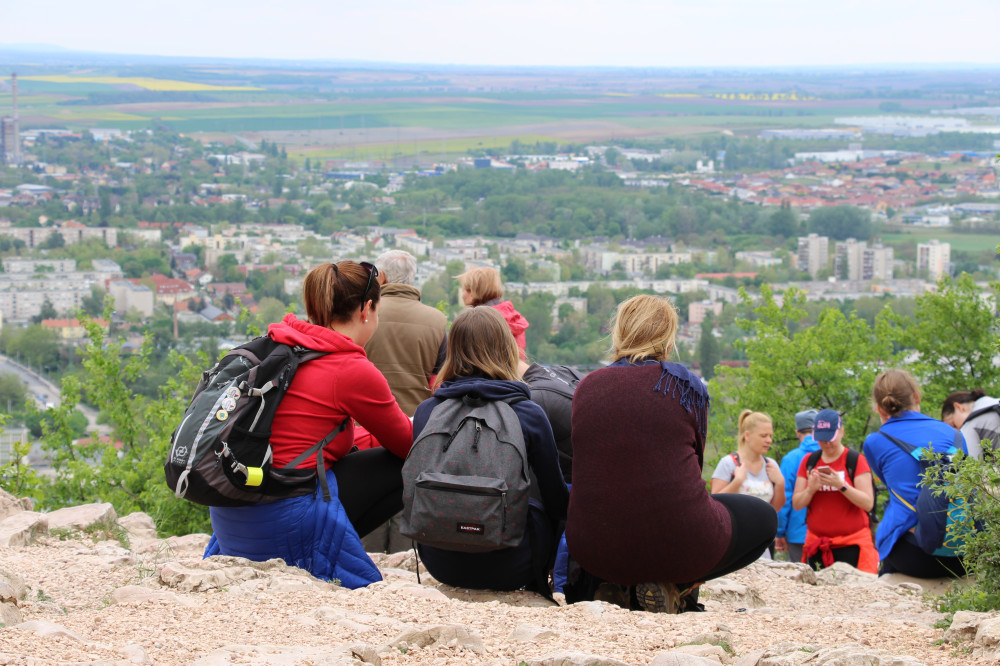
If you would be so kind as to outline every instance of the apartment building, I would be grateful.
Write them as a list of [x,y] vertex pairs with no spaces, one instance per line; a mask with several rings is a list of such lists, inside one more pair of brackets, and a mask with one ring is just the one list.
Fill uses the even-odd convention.
[[935,239],[925,243],[917,244],[917,268],[918,272],[926,270],[930,279],[936,280],[950,272],[950,244]]
[[807,236],[798,238],[798,266],[799,270],[808,272],[814,278],[828,266],[829,254],[829,238],[812,233]]

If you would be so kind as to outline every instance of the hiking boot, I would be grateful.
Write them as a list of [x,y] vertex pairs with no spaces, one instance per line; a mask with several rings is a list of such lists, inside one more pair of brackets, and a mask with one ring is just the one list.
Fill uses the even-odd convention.
[[650,612],[655,612],[673,614],[679,613],[681,609],[681,600],[678,588],[672,583],[651,582],[638,584],[635,588],[636,598],[641,609]]
[[594,600],[613,604],[629,610],[629,588],[609,582],[603,582],[597,588],[594,593]]

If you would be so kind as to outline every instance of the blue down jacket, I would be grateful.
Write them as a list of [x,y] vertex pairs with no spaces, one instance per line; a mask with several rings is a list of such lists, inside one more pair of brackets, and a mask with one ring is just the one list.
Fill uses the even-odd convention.
[[337,482],[333,471],[326,470],[332,499],[326,503],[320,493],[243,507],[211,507],[210,512],[214,532],[203,556],[226,555],[242,557],[255,561],[280,558],[290,565],[299,567],[324,580],[338,579],[344,588],[355,589],[382,580],[380,573],[363,548],[359,537],[338,499]]

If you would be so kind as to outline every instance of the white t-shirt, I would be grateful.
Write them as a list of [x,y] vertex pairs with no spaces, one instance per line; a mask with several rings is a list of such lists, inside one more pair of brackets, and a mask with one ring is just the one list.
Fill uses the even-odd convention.
[[[770,458],[765,458],[764,463],[756,475],[747,468],[747,474],[739,492],[757,497],[769,503],[774,495],[774,486],[767,476],[766,465]],[[726,455],[719,461],[712,475],[712,479],[720,479],[728,483],[732,481],[737,465],[732,455]]]

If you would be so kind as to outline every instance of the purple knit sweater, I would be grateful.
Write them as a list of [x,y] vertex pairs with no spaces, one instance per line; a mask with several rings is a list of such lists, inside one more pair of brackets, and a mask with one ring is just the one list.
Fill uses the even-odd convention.
[[580,382],[573,400],[572,427],[574,470],[566,531],[570,555],[588,572],[621,585],[656,581],[682,583],[697,581],[721,560],[729,544],[732,528],[729,512],[709,495],[702,474],[708,402],[701,380],[676,363],[606,367],[589,374]]

